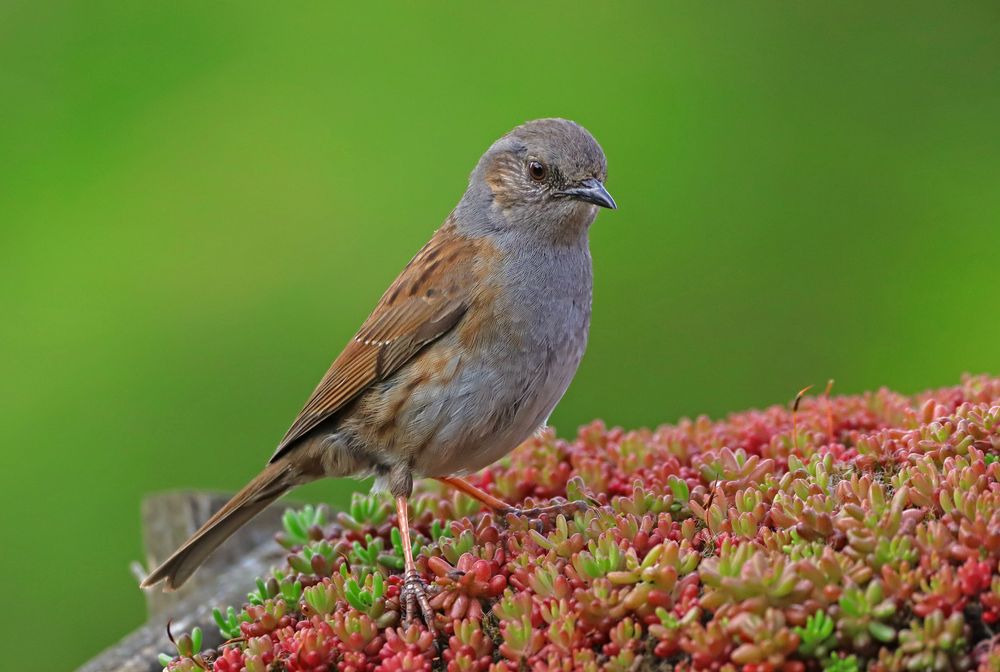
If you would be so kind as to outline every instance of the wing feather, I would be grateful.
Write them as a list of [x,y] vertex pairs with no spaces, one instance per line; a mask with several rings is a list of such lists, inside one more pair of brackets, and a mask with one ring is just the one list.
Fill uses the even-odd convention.
[[471,299],[477,244],[456,234],[448,221],[410,262],[382,297],[373,312],[331,366],[314,391],[280,443],[270,461],[274,462],[300,439],[336,413],[370,386],[394,373],[424,347],[455,327],[464,315]]

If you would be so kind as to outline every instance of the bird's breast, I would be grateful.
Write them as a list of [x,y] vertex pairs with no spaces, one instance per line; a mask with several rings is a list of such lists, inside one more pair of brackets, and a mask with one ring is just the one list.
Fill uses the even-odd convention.
[[[518,263],[485,277],[475,293],[476,300],[453,334],[461,360],[451,384],[439,391],[449,412],[418,471],[425,475],[443,475],[477,470],[499,459],[531,435],[544,422],[563,395],[576,372],[586,346],[590,319],[592,285],[590,258],[585,245],[562,255],[552,253],[532,260],[523,255],[513,257]],[[448,350],[451,336],[442,339],[442,349]]]
[[589,255],[584,251],[563,258],[553,255],[531,260],[522,255],[514,266],[494,265],[477,274],[470,305],[455,328],[427,346],[389,379],[378,383],[365,393],[341,424],[341,432],[380,464],[409,463],[415,476],[442,476],[472,472],[491,464],[528,438],[548,417],[573,378],[585,349],[590,317],[591,284]]

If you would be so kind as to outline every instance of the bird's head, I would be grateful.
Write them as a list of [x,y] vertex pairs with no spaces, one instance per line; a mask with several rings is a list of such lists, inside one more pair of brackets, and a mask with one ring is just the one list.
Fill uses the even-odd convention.
[[530,121],[517,127],[495,142],[483,156],[470,178],[469,194],[475,194],[477,202],[488,201],[490,210],[508,227],[530,228],[559,237],[585,231],[596,217],[599,207],[616,209],[615,202],[604,186],[607,176],[607,165],[603,150],[590,133],[576,122],[553,118]]

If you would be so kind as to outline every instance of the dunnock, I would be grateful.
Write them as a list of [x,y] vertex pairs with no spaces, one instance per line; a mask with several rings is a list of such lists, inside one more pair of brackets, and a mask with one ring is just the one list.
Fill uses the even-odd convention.
[[587,233],[600,207],[617,207],[604,186],[607,162],[597,141],[580,125],[563,119],[542,119],[523,124],[497,140],[481,158],[457,207],[388,289],[362,327],[331,366],[261,472],[142,582],[144,588],[165,580],[168,589],[180,586],[221,542],[289,489],[322,477],[375,475],[375,489],[387,490],[395,497],[405,559],[403,597],[408,621],[419,606],[426,624],[433,630],[433,613],[412,557],[407,511],[414,478],[431,477],[455,487],[504,514],[516,510],[460,478],[501,458],[543,425],[575,375],[586,345],[591,312],[592,272]]

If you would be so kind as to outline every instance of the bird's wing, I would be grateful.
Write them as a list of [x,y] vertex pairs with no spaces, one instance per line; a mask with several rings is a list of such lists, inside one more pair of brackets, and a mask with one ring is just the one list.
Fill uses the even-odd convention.
[[283,438],[269,462],[277,460],[299,439],[330,417],[374,383],[388,377],[414,356],[425,346],[449,331],[459,322],[468,307],[474,284],[473,267],[480,244],[454,233],[454,227],[447,222],[409,263],[383,296],[372,313],[328,370]]

